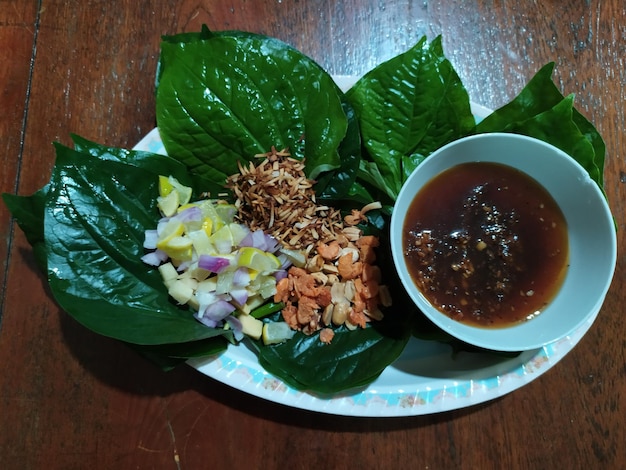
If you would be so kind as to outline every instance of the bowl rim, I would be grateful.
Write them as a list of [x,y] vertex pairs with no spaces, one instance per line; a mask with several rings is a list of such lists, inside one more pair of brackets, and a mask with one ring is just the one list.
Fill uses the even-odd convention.
[[[445,145],[433,152],[409,175],[396,198],[390,222],[390,237],[393,262],[404,289],[423,314],[438,327],[460,340],[481,348],[500,351],[521,351],[541,348],[547,344],[566,337],[586,322],[593,321],[599,312],[612,282],[617,260],[617,239],[614,221],[606,196],[600,187],[590,178],[588,173],[574,158],[551,144],[536,138],[514,133],[485,133],[460,138]],[[583,178],[582,183],[589,186],[592,195],[602,208],[602,212],[599,216],[610,230],[605,230],[610,250],[608,260],[602,270],[606,280],[597,294],[596,302],[579,320],[552,332],[543,332],[535,337],[528,335],[528,330],[532,329],[535,319],[502,328],[487,328],[465,324],[451,318],[431,305],[409,276],[403,254],[403,241],[402,230],[406,209],[420,190],[414,188],[412,183],[433,166],[435,161],[455,148],[475,141],[497,141],[502,139],[549,151],[565,162]],[[464,162],[448,162],[438,171],[430,175],[424,182],[429,181],[442,171]],[[473,159],[469,161],[490,161],[507,164],[505,159]],[[518,165],[509,163],[509,166],[519,169]],[[522,341],[525,335],[531,340]]]

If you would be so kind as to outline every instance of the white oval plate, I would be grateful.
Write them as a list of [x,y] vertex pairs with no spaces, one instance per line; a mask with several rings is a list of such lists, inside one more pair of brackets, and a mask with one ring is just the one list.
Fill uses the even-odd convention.
[[[512,359],[489,354],[462,352],[454,354],[450,346],[437,342],[412,338],[399,358],[385,369],[379,377],[367,387],[327,396],[293,389],[263,369],[259,364],[255,355],[244,343],[229,346],[220,354],[206,358],[189,360],[188,364],[204,374],[227,385],[260,398],[296,408],[338,415],[366,417],[383,417],[424,415],[467,407],[498,398],[529,383],[551,368],[571,351],[589,329],[599,312],[595,312],[591,319],[571,335],[549,344],[537,350],[527,351]],[[133,148],[161,154],[166,153],[156,127]],[[355,81],[356,77],[336,76],[335,81],[346,91]],[[491,111],[472,102],[472,112],[479,119],[488,115]]]

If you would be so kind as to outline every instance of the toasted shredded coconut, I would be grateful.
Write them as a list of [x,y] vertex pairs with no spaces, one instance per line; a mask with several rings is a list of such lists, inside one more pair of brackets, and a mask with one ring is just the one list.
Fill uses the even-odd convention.
[[247,165],[239,164],[240,173],[230,176],[227,180],[227,185],[233,192],[236,198],[236,205],[239,212],[238,217],[252,229],[261,229],[270,234],[287,246],[294,249],[302,249],[318,241],[328,242],[336,239],[337,233],[344,229],[341,211],[316,204],[313,181],[308,179],[304,172],[304,162],[291,157],[288,151],[272,149],[269,153],[256,155],[263,159],[256,167],[252,161]]

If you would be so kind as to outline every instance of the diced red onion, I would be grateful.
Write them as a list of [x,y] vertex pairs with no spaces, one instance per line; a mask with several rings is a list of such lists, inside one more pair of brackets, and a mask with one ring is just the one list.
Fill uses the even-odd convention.
[[248,268],[239,268],[234,272],[233,281],[232,280],[233,286],[242,287],[249,285],[250,281],[250,274]]
[[156,231],[157,229],[157,234],[160,236],[162,234],[165,227],[169,221],[171,219],[168,217],[163,217],[158,221]]
[[156,249],[158,238],[158,234],[156,229],[152,229],[148,230],[145,230],[143,248],[148,249]]
[[242,240],[239,244],[240,247],[253,247],[255,239],[254,234],[257,232],[250,231]]
[[231,314],[230,316],[226,317],[226,320],[230,326],[233,331],[235,339],[238,341],[242,340],[244,336],[243,332],[243,328],[240,320]]
[[276,271],[273,274],[276,280],[276,281],[280,281],[282,279],[287,277],[287,271],[284,269],[280,269]]
[[175,215],[174,217],[181,222],[198,221],[202,220],[202,211],[199,207],[195,206],[191,206]]
[[214,321],[218,321],[222,320],[232,313],[236,309],[235,306],[228,302],[220,299],[210,305],[205,309],[202,316],[208,318]]
[[274,253],[278,250],[280,246],[278,241],[275,238],[268,234],[264,234],[265,236],[266,247],[264,251],[272,253]]
[[248,233],[240,243],[239,246],[244,247],[252,247],[257,248],[263,251],[273,253],[278,249],[279,245],[275,238],[267,234],[260,229]]
[[231,295],[228,293],[225,293],[221,294],[217,294],[217,298],[225,301],[230,302],[232,299]]
[[218,241],[213,241],[213,244],[217,252],[221,254],[227,254],[231,253],[232,249],[232,245],[230,241],[228,240],[216,240]]
[[276,256],[281,263],[280,269],[282,270],[286,270],[288,268],[292,265],[292,263],[288,257],[283,253],[281,253]]
[[203,324],[208,327],[213,328],[217,327],[218,323],[218,322],[215,321],[205,317],[198,314],[194,314],[194,317]]
[[168,255],[163,251],[157,249],[157,250],[147,253],[141,257],[141,261],[151,266],[159,266],[168,259]]
[[187,270],[191,265],[192,264],[192,260],[187,260],[182,262],[181,262],[176,269],[177,269],[177,271],[182,273],[183,272]]
[[230,297],[231,295],[233,301],[235,301],[238,305],[243,306],[246,302],[248,299],[249,294],[247,290],[248,289],[242,288],[238,289],[234,289],[230,291]]
[[215,273],[220,273],[230,265],[230,260],[226,258],[213,256],[205,254],[201,254],[198,259],[198,266],[202,269]]
[[218,300],[218,297],[213,292],[204,291],[200,292],[196,292],[196,297],[199,304],[199,315],[203,315],[207,307]]

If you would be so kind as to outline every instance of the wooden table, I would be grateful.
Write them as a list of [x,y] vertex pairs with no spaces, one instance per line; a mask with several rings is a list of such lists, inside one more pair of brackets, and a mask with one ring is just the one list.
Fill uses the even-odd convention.
[[[297,410],[257,399],[206,377],[186,366],[165,374],[122,345],[89,332],[68,317],[52,301],[25,237],[0,203],[0,365],[0,469],[253,468],[479,468],[626,468],[626,377],[624,304],[626,266],[620,257],[613,286],[594,326],[572,352],[543,376],[511,394],[479,406],[427,416],[386,419],[340,417]],[[624,163],[626,11],[623,0],[515,2],[420,1],[240,0],[125,0],[66,2],[47,0],[5,0],[0,3],[0,149],[2,153],[1,191],[28,195],[46,183],[54,160],[53,140],[70,145],[70,132],[111,146],[130,147],[155,126],[153,83],[161,35],[198,30],[204,22],[213,30],[240,29],[276,36],[308,54],[333,74],[359,75],[406,49],[423,36],[443,35],[444,48],[475,102],[493,108],[511,100],[543,63],[556,61],[555,82],[564,94],[575,93],[577,106],[597,127],[607,142],[606,188],[619,228],[620,247],[624,241],[626,167]]]

